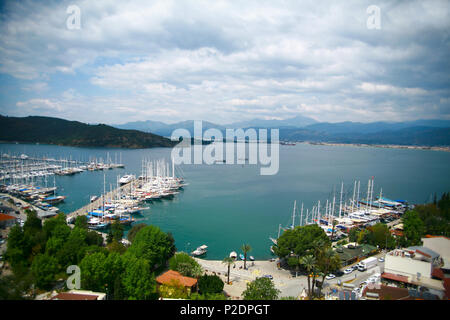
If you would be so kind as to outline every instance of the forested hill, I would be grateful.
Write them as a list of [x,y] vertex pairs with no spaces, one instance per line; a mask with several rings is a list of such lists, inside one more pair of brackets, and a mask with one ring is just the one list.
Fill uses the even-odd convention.
[[6,117],[0,115],[0,141],[9,142],[38,143],[85,147],[102,147],[135,148],[170,147],[176,145],[171,140],[154,134],[135,130],[128,130],[118,129],[104,124],[92,125],[87,124],[76,121],[70,121],[58,118],[35,116],[31,116],[22,118],[18,117]]

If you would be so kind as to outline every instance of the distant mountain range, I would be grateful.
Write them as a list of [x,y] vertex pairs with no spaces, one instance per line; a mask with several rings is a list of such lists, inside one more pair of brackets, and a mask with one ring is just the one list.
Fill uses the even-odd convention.
[[[203,130],[215,128],[223,132],[225,137],[225,128],[244,128],[280,128],[280,140],[291,141],[299,141],[345,143],[376,144],[412,145],[431,146],[450,146],[450,120],[421,120],[405,122],[381,122],[363,123],[357,122],[321,123],[307,117],[298,116],[293,118],[282,120],[268,120],[258,119],[233,123],[226,125],[219,125],[204,121],[202,123]],[[120,125],[113,125],[114,127],[124,129],[134,129],[169,137],[175,129],[182,128],[188,130],[193,137],[193,120],[171,124],[155,121],[144,121],[132,122]]]
[[119,129],[103,124],[91,125],[80,122],[48,117],[32,116],[21,118],[0,116],[0,141],[9,142],[41,143],[71,146],[88,147],[106,147],[129,148],[173,147],[175,143],[168,139],[152,133],[148,133],[136,130],[125,130]]

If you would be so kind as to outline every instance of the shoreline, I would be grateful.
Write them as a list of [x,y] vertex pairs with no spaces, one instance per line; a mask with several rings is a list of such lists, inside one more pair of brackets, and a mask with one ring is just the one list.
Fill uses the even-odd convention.
[[300,141],[295,143],[302,144],[318,145],[331,146],[340,146],[363,147],[381,148],[394,149],[399,149],[422,150],[426,150],[439,151],[450,152],[450,147],[442,146],[424,146],[404,145],[400,145],[378,144],[373,144],[351,143],[342,143],[322,142]]

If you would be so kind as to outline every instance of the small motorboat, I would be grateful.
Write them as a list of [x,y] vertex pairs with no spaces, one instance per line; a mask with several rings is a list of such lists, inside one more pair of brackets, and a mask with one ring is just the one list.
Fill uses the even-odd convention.
[[230,253],[229,257],[233,259],[237,259],[237,253],[233,251],[233,252]]
[[207,251],[208,246],[204,245],[202,245],[192,252],[191,251],[191,255],[196,256],[200,256],[204,255]]
[[244,255],[242,254],[243,253],[239,254],[240,259],[243,260],[245,259]]
[[252,256],[249,257],[250,261],[255,261],[254,257]]

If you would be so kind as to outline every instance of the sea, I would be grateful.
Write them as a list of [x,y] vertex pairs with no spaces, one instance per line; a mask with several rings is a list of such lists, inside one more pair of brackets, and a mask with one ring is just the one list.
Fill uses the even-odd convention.
[[[208,252],[203,258],[217,260],[225,258],[232,251],[241,252],[240,247],[247,243],[253,249],[248,253],[258,260],[269,259],[273,257],[270,251],[271,242],[268,237],[277,237],[280,223],[282,227],[291,227],[295,199],[298,205],[294,225],[299,225],[301,221],[298,214],[303,203],[304,213],[320,200],[322,206],[335,195],[338,203],[340,195],[341,182],[344,182],[344,198],[352,198],[354,181],[360,181],[361,198],[366,196],[368,180],[374,178],[374,194],[378,196],[381,187],[383,196],[393,199],[402,199],[414,204],[432,202],[435,193],[438,197],[450,190],[450,152],[416,149],[403,149],[349,146],[313,145],[301,142],[293,146],[279,146],[279,169],[276,175],[260,175],[260,165],[248,164],[182,164],[175,167],[176,176],[183,176],[188,185],[172,199],[147,202],[149,208],[136,217],[136,222],[159,226],[163,231],[173,233],[177,250],[189,252],[204,244],[208,246]],[[25,154],[31,157],[43,157],[84,161],[101,158],[124,163],[125,168],[100,171],[87,171],[70,176],[57,176],[46,179],[49,187],[55,183],[58,188],[58,194],[67,196],[66,200],[58,206],[64,213],[69,213],[88,203],[91,196],[101,194],[105,187],[107,191],[116,186],[117,178],[127,174],[142,175],[142,159],[171,161],[171,148],[130,149],[104,148],[85,148],[36,144],[0,144],[0,153]]]

